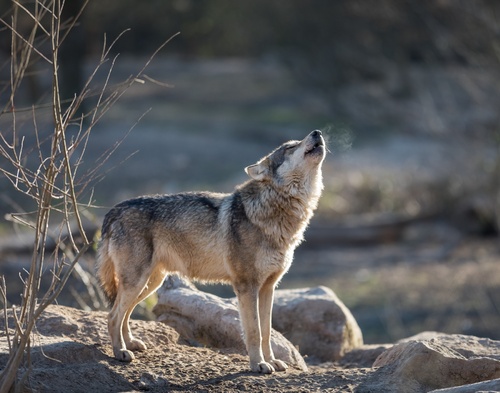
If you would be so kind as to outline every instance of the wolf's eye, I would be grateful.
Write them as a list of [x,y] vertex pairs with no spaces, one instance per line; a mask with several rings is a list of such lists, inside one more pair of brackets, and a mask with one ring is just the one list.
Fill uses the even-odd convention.
[[286,151],[290,151],[296,148],[297,145],[289,145],[285,147]]

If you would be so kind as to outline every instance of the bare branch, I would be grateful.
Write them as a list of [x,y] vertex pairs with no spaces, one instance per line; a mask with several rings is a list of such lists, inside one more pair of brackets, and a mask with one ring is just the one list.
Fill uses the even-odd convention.
[[52,63],[54,62],[49,59],[33,45],[33,43],[27,40],[12,26],[2,19],[0,17],[0,23],[4,24],[9,30],[26,44],[30,50],[32,50],[36,53],[49,64],[54,64]]
[[[135,83],[144,80],[166,86],[142,73],[157,54],[175,35],[166,40],[148,60],[137,74],[116,85],[110,83],[117,57],[112,59],[102,87],[93,93],[90,87],[99,69],[105,64],[112,48],[126,31],[122,32],[109,46],[105,40],[100,61],[87,81],[81,92],[68,101],[69,105],[63,114],[58,79],[59,65],[57,59],[60,46],[81,17],[82,9],[71,21],[63,21],[61,17],[65,0],[34,0],[34,11],[14,0],[12,22],[0,21],[11,34],[11,59],[10,98],[0,115],[10,113],[12,125],[12,135],[0,134],[0,156],[6,159],[7,166],[0,167],[0,171],[18,192],[30,197],[36,204],[35,212],[10,214],[8,220],[32,229],[34,233],[30,269],[20,276],[24,285],[21,307],[10,314],[15,328],[8,337],[10,348],[9,358],[5,367],[0,373],[0,392],[9,390],[15,382],[20,364],[23,358],[29,361],[30,337],[38,317],[59,295],[71,274],[77,274],[86,286],[95,306],[99,303],[99,290],[94,291],[94,283],[78,264],[85,251],[90,247],[92,239],[88,239],[82,220],[86,208],[92,207],[92,194],[87,204],[78,203],[82,192],[93,182],[102,179],[98,171],[120,144],[121,140],[101,155],[96,166],[83,175],[79,173],[92,129],[117,100]],[[54,124],[54,131],[46,138],[38,129],[37,110],[46,106],[34,105],[28,108],[16,108],[14,99],[28,67],[32,64],[32,58],[42,59],[51,66],[52,87],[50,108]],[[86,116],[90,124],[84,127],[84,116],[78,118],[79,128],[75,136],[70,138],[67,133],[68,125],[75,124],[75,115],[85,99],[93,95],[97,96],[97,103]],[[31,138],[19,131],[19,124],[24,118],[18,113],[31,111],[34,141],[30,147]],[[52,264],[48,269],[52,277],[48,291],[41,293],[40,286],[46,263]],[[20,12],[26,14],[32,26],[26,33],[18,29],[17,20]],[[7,290],[3,277],[0,281],[0,297],[4,302],[4,316],[8,330],[6,306]],[[39,45],[44,41],[50,43],[51,55],[44,55]],[[51,226],[54,215],[60,223],[57,227]],[[42,32],[41,39],[35,39],[38,31]],[[47,18],[49,24],[42,23],[43,16]],[[73,163],[71,157],[76,151],[77,156]],[[84,7],[89,3],[85,0]]]
[[34,15],[26,8],[19,2],[17,0],[13,0],[13,3],[18,7],[25,11],[25,12],[34,22],[46,35],[50,37],[50,34],[44,27],[41,23],[40,21],[40,17]]
[[171,88],[175,87],[174,85],[162,82],[159,81],[152,78],[145,74],[144,73],[143,78],[149,81],[150,82],[162,87]]
[[4,318],[5,332],[8,344],[9,350],[10,353],[12,351],[12,347],[10,333],[10,329],[8,325],[8,314],[7,310],[8,306],[7,297],[7,290],[6,286],[5,277],[3,274],[0,278],[0,293],[2,297],[3,305]]

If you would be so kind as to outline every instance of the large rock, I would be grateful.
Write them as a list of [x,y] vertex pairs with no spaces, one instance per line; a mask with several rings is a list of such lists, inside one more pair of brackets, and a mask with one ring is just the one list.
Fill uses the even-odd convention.
[[379,369],[366,381],[359,388],[359,392],[377,391],[419,393],[438,389],[464,385],[500,378],[500,346],[500,342],[471,336],[453,335],[440,335],[428,340],[413,340],[401,342],[382,353],[376,360],[372,366]]
[[315,357],[322,361],[337,361],[346,353],[363,345],[362,333],[356,321],[350,312],[333,291],[325,287],[321,286],[314,288],[276,291],[273,311],[273,327],[280,332],[289,340],[298,347],[301,354]]
[[[176,329],[180,335],[192,343],[218,348],[233,349],[244,352],[245,347],[242,337],[242,330],[238,310],[235,299],[224,299],[217,296],[200,291],[189,282],[176,276],[171,276],[166,279],[163,285],[158,291],[158,302],[153,311],[159,321],[163,322]],[[276,357],[306,372],[307,367],[302,357],[295,347],[281,334],[273,329],[271,336],[271,344]]]

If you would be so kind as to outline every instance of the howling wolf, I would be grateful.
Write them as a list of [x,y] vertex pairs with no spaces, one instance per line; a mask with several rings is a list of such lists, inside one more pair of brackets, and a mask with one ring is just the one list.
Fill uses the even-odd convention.
[[130,333],[129,318],[135,306],[155,291],[162,283],[167,274],[176,274],[205,282],[231,282],[238,299],[239,309],[251,370],[255,372],[270,373],[287,369],[286,363],[274,357],[270,342],[272,306],[275,286],[291,265],[295,248],[303,239],[303,234],[317,206],[323,186],[321,168],[325,155],[325,144],[320,131],[312,132],[301,141],[288,141],[254,164],[244,169],[251,179],[236,187],[232,194],[200,192],[147,196],[140,197],[122,202],[111,209],[104,218],[98,261],[98,276],[112,307],[107,320],[115,358],[128,363],[134,359],[133,351],[146,350],[145,344]]

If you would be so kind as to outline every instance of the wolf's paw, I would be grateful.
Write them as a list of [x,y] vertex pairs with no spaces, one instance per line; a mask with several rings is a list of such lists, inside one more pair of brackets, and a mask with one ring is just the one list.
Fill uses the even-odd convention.
[[125,344],[128,350],[137,351],[145,351],[147,348],[143,341],[134,338]]
[[275,370],[273,366],[270,363],[266,362],[259,362],[261,363],[252,364],[251,367],[252,372],[260,373],[265,374],[272,374]]
[[280,360],[276,359],[274,359],[270,361],[270,362],[276,371],[285,371],[288,369],[288,365],[284,362]]
[[114,349],[114,354],[116,359],[123,362],[130,362],[135,359],[135,357],[133,353],[129,350],[123,349]]

